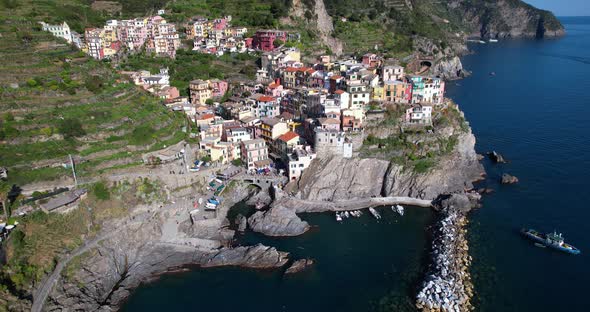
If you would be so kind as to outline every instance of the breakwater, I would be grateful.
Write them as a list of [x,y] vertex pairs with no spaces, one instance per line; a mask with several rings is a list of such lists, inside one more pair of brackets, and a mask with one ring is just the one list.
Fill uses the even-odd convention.
[[469,300],[473,294],[473,287],[469,271],[471,257],[468,253],[468,245],[465,237],[466,231],[465,227],[468,221],[464,213],[456,210],[449,210],[441,212],[445,215],[439,222],[432,245],[432,263],[428,274],[417,296],[416,307],[422,311],[469,311],[474,309]]

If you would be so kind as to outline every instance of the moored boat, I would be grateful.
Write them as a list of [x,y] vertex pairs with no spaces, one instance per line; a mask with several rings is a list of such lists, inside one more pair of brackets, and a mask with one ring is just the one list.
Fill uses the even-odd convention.
[[580,254],[581,251],[575,247],[569,244],[565,243],[564,239],[562,234],[555,231],[552,233],[544,234],[532,229],[522,229],[521,232],[524,236],[542,245],[575,255]]

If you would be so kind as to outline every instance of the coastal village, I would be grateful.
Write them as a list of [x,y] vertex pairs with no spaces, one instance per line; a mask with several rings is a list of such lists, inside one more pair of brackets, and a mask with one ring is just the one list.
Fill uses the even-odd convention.
[[[389,105],[397,105],[404,108],[400,123],[408,126],[431,127],[433,112],[444,104],[445,81],[441,78],[407,73],[398,59],[386,59],[374,53],[367,53],[359,59],[321,55],[312,63],[304,63],[298,48],[282,46],[285,42],[298,40],[298,34],[280,30],[256,30],[251,38],[245,38],[248,28],[231,26],[232,17],[210,18],[198,16],[184,24],[185,35],[194,41],[193,52],[220,55],[224,53],[260,53],[260,67],[256,73],[256,80],[229,81],[214,79],[190,81],[189,96],[181,96],[178,89],[170,85],[171,78],[167,68],[161,68],[157,74],[146,70],[134,72],[122,71],[129,81],[158,97],[172,110],[184,112],[198,130],[199,147],[194,156],[203,163],[233,164],[244,167],[248,172],[274,172],[284,174],[290,180],[297,180],[314,158],[335,155],[351,158],[357,146],[362,143],[361,134],[367,122],[367,115],[383,113]],[[59,25],[43,24],[43,29],[67,40],[95,59],[111,58],[124,53],[133,53],[141,49],[162,57],[174,58],[181,41],[174,25],[157,15],[133,20],[109,20],[104,28],[87,29],[83,37],[71,31],[66,23]],[[188,169],[196,172],[200,167],[195,165]]]
[[[225,203],[236,202],[224,196],[224,191],[232,186],[232,181],[246,181],[265,188],[273,188],[285,196],[292,196],[289,185],[294,185],[317,159],[339,158],[348,159],[358,157],[366,138],[365,129],[392,111],[398,112],[394,122],[402,131],[433,132],[433,118],[450,104],[445,97],[445,81],[439,77],[426,75],[429,65],[410,66],[397,59],[387,58],[375,53],[367,53],[359,57],[338,57],[331,55],[319,55],[313,60],[305,61],[300,50],[284,43],[299,41],[300,34],[282,30],[259,29],[252,31],[244,27],[232,27],[232,17],[194,17],[181,26],[186,32],[179,35],[178,27],[161,17],[163,10],[159,15],[129,20],[110,20],[101,28],[86,29],[83,35],[73,32],[65,22],[59,25],[41,24],[43,30],[65,40],[96,60],[116,60],[135,53],[146,52],[154,57],[175,58],[177,50],[187,48],[196,53],[217,55],[245,53],[259,56],[259,66],[253,79],[193,79],[185,92],[171,85],[173,78],[168,68],[160,68],[158,72],[144,71],[119,71],[126,81],[151,94],[170,110],[184,114],[189,125],[181,130],[188,133],[195,144],[181,143],[141,156],[150,174],[165,171],[170,175],[205,176],[204,197],[184,199],[178,204],[169,204],[177,210],[171,224],[165,224],[163,237],[174,239],[178,224],[186,217],[194,224],[211,221],[228,213]],[[32,200],[30,205],[24,205],[16,213],[22,216],[38,208],[48,212],[64,213],[76,208],[87,192],[84,187],[54,191]],[[432,206],[429,200],[384,198],[382,203]],[[360,210],[344,208],[335,214],[338,221],[350,216],[360,217]],[[421,292],[420,305],[430,309],[439,305]],[[378,220],[382,217],[371,207],[381,203],[371,201],[367,206]],[[182,47],[181,38],[191,38],[193,47]],[[258,208],[268,205],[268,201],[258,199],[252,203]],[[181,244],[198,245],[203,242],[187,239]],[[403,216],[403,207],[391,205],[395,212]],[[469,300],[462,295],[458,304],[452,310]],[[300,233],[309,229],[305,222]],[[43,203],[39,205],[32,203],[40,198]],[[247,227],[243,218],[239,228]],[[69,167],[75,173],[74,160]],[[179,190],[187,186],[176,183]]]

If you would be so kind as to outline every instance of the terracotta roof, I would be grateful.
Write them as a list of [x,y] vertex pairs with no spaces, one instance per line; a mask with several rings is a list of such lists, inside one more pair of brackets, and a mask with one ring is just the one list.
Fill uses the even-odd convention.
[[263,96],[259,98],[258,97],[258,101],[265,102],[272,102],[276,100],[274,97],[270,96]]
[[201,118],[198,118],[202,120],[207,119],[213,118],[216,116],[213,114],[205,114],[199,117]]
[[341,94],[345,93],[345,91],[340,89],[337,90],[333,93],[337,94]]
[[279,137],[278,139],[283,141],[287,143],[293,139],[298,138],[299,136],[299,135],[292,131],[289,131]]
[[283,71],[288,72],[294,72],[298,71],[298,69],[293,67],[288,67]]
[[268,86],[270,89],[274,89],[279,87],[280,86],[282,85],[276,83],[272,83]]

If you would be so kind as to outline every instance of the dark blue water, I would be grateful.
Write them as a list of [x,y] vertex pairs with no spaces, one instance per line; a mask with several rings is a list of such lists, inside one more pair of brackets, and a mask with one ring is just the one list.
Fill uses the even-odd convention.
[[383,219],[378,221],[367,213],[357,219],[352,217],[339,224],[331,213],[305,215],[302,217],[316,227],[300,237],[272,239],[251,232],[240,239],[245,246],[260,243],[290,252],[293,259],[312,258],[316,261],[311,270],[290,276],[284,276],[282,270],[257,271],[234,268],[195,269],[189,272],[165,275],[157,281],[139,288],[124,307],[123,311],[320,311],[380,311],[392,306],[395,311],[411,310],[413,302],[411,297],[416,291],[415,284],[424,274],[423,270],[428,259],[429,241],[428,228],[434,221],[435,215],[429,208],[408,207],[402,219],[387,208],[381,208]]
[[[478,139],[477,151],[498,150],[511,162],[500,166],[485,163],[489,176],[487,184],[497,191],[486,197],[482,208],[471,214],[470,239],[474,258],[473,275],[478,294],[475,300],[479,311],[552,311],[587,310],[586,293],[590,279],[590,237],[589,232],[590,209],[585,184],[590,172],[590,18],[563,19],[569,35],[561,39],[540,41],[509,41],[472,47],[476,53],[463,59],[465,67],[474,72],[471,77],[448,85],[448,95],[461,105]],[[435,218],[429,210],[409,209],[402,220],[387,211],[384,221],[378,223],[366,214],[363,218],[338,224],[327,214],[305,216],[307,220],[318,228],[298,238],[271,239],[250,233],[243,238],[244,243],[264,243],[292,253],[294,258],[311,257],[318,261],[311,271],[296,276],[284,277],[280,271],[258,272],[234,268],[196,269],[186,273],[167,275],[156,282],[142,286],[129,300],[123,311],[335,311],[400,311],[411,307],[416,284],[422,276],[428,249],[427,229]],[[536,247],[519,236],[518,230],[524,226],[543,231],[560,230],[567,240],[584,251],[581,256],[572,256]],[[515,175],[521,180],[518,185],[503,186],[496,182],[504,171]]]
[[[521,179],[518,185],[503,186],[493,182],[496,193],[485,198],[484,207],[472,215],[473,225],[471,231],[476,281],[482,311],[547,311],[588,310],[587,292],[590,279],[590,209],[586,185],[590,172],[590,18],[563,18],[568,36],[556,40],[534,41],[511,41],[473,47],[476,54],[463,58],[464,66],[473,71],[472,76],[459,82],[460,86],[450,87],[448,94],[460,104],[477,137],[477,150],[481,152],[497,150],[510,160],[509,164],[498,166],[485,163],[490,180],[496,180],[501,173],[508,172]],[[532,227],[541,231],[559,230],[564,233],[566,240],[582,250],[582,256],[572,256],[536,247],[519,237],[516,232],[521,227]],[[497,74],[493,78],[488,74],[492,71]]]

